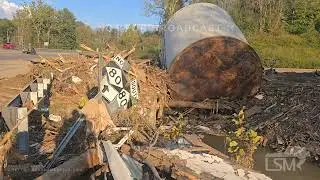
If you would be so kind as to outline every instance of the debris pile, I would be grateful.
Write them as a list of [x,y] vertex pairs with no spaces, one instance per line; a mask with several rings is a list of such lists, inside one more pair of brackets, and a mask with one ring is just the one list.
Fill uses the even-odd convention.
[[311,160],[317,162],[319,165],[320,151],[320,124],[320,111],[319,107],[320,95],[320,78],[314,73],[282,73],[270,72],[265,75],[263,87],[260,93],[263,97],[263,99],[250,99],[238,102],[240,105],[245,105],[250,113],[250,117],[248,117],[248,126],[259,131],[265,135],[265,145],[267,145],[278,152],[283,152],[289,149],[289,148],[297,146],[306,148],[311,154]]
[[[234,113],[239,112],[245,105],[246,126],[255,130],[264,135],[264,144],[284,151],[289,147],[297,146],[306,147],[313,157],[317,157],[319,142],[317,136],[319,129],[315,124],[319,119],[319,113],[317,108],[318,78],[302,74],[301,79],[292,78],[290,74],[265,74],[263,86],[256,98],[236,100],[224,98],[213,100],[207,99],[201,102],[180,101],[173,98],[170,88],[172,82],[165,71],[150,65],[150,61],[140,61],[127,58],[125,62],[130,66],[120,69],[126,73],[121,78],[125,82],[120,89],[113,85],[105,89],[106,83],[112,84],[107,67],[113,72],[112,61],[117,57],[128,57],[129,51],[115,56],[111,59],[104,56],[102,69],[107,69],[101,76],[98,71],[102,59],[82,57],[41,57],[41,61],[35,63],[31,77],[44,77],[53,78],[50,90],[50,100],[46,103],[48,107],[40,108],[29,115],[29,143],[30,153],[26,156],[21,156],[17,151],[14,143],[15,139],[6,138],[6,143],[1,144],[8,154],[4,160],[4,176],[9,176],[14,179],[36,178],[41,179],[54,179],[58,177],[69,179],[80,176],[93,179],[98,179],[102,177],[120,179],[135,178],[139,179],[152,178],[178,178],[197,179],[205,178],[258,179],[268,179],[268,177],[239,166],[230,160],[228,156],[202,142],[203,135],[207,134],[228,136]],[[131,95],[123,105],[117,101],[117,97],[124,88]],[[110,87],[116,88],[117,94],[112,97],[103,92],[110,91]],[[138,88],[138,93],[132,93],[132,84]],[[296,134],[297,129],[303,133]],[[102,81],[104,77],[108,77],[106,81]],[[99,88],[103,93],[99,96]],[[118,108],[113,108],[113,103]],[[12,133],[6,136],[11,137]],[[102,84],[98,84],[99,79]]]

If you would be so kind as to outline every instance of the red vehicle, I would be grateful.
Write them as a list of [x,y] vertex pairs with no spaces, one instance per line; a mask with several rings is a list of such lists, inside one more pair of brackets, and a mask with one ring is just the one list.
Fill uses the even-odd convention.
[[11,43],[5,43],[4,45],[3,43],[3,48],[6,49],[13,49],[16,47]]

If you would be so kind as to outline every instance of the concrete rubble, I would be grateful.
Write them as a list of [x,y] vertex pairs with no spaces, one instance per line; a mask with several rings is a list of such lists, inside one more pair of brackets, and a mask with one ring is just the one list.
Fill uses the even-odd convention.
[[178,149],[174,150],[163,150],[167,155],[171,157],[176,156],[180,158],[178,159],[185,160],[186,162],[186,166],[199,176],[203,173],[211,174],[212,178],[212,179],[217,178],[228,180],[270,180],[272,179],[262,174],[253,172],[251,171],[241,169],[237,169],[222,159],[222,158],[208,154],[203,153],[201,154],[194,154]]

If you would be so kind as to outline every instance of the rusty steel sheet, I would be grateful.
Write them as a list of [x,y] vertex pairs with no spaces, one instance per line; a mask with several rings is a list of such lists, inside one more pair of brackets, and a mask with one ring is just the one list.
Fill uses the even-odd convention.
[[207,98],[228,97],[240,97],[251,96],[257,93],[261,85],[263,70],[259,57],[255,51],[246,43],[234,38],[228,37],[214,37],[201,40],[192,44],[181,52],[175,59],[168,72],[175,83],[171,88],[179,99],[188,100],[195,100],[200,101]]

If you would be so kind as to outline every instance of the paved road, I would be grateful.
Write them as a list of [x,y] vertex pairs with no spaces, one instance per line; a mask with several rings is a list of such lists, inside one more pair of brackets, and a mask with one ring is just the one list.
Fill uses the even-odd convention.
[[20,51],[16,50],[11,50],[1,49],[0,47],[0,61],[6,60],[4,61],[13,60],[35,60],[39,57],[37,56],[36,56],[24,54]]
[[19,51],[13,50],[0,49],[0,79],[14,77],[20,74],[24,74],[28,73],[31,69],[32,64],[28,61],[34,60],[36,60],[39,58],[36,56],[31,56],[24,54]]
[[[35,55],[30,55],[22,53],[22,51],[20,50],[9,50],[0,48],[0,61],[3,60],[29,60],[27,61],[33,60],[37,60],[39,56]],[[48,49],[36,49],[37,54],[41,55],[42,56],[58,56],[58,53],[62,55],[77,55],[77,52],[72,50],[66,50]]]
[[[20,74],[23,75],[29,73],[32,68],[32,63],[29,61],[36,61],[40,59],[38,55],[30,55],[24,54],[18,50],[8,50],[0,48],[0,112],[1,110],[1,106],[7,103],[22,90],[24,86],[30,82],[30,78],[27,76],[16,76]],[[47,50],[41,49],[43,50],[37,50],[38,54],[44,57],[49,56],[58,56],[58,52],[62,55],[76,55],[76,51],[51,50]]]
[[[0,48],[0,79],[14,77],[20,74],[24,74],[28,73],[31,69],[32,65],[30,61],[35,61],[39,60],[39,56],[35,55],[33,55],[23,54],[22,51],[18,50],[9,50]],[[58,56],[58,53],[62,55],[75,55],[78,53],[75,51],[62,50],[48,49],[37,49],[37,54],[38,54],[44,57],[49,56]]]

